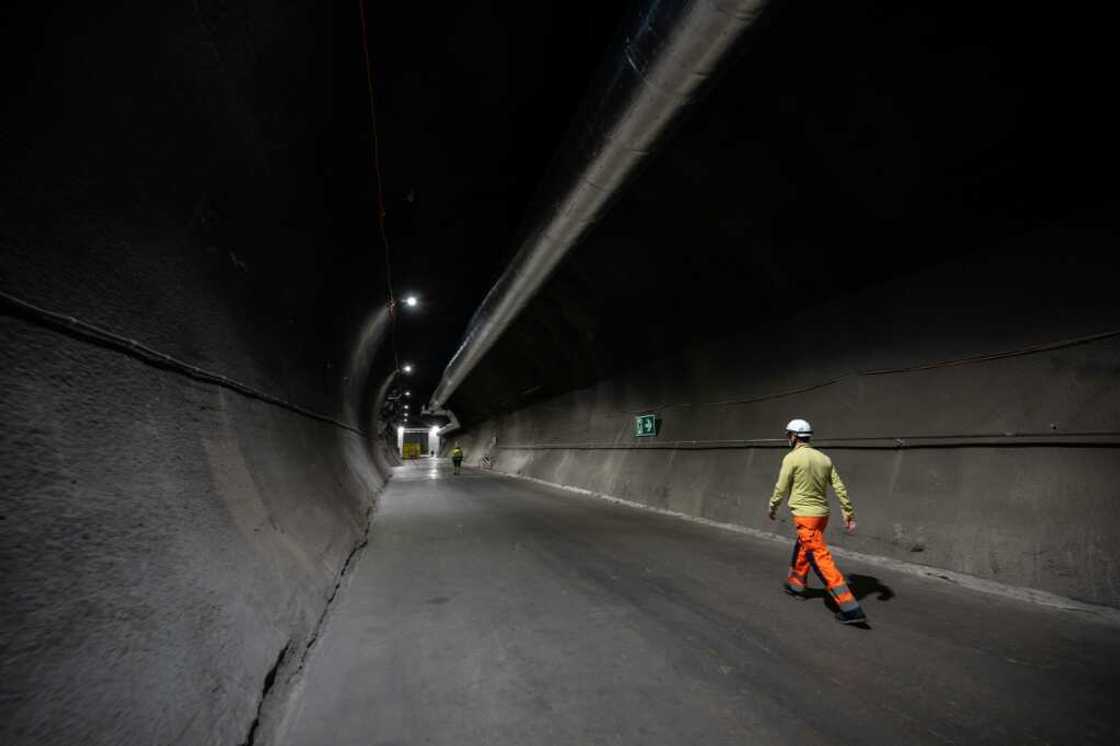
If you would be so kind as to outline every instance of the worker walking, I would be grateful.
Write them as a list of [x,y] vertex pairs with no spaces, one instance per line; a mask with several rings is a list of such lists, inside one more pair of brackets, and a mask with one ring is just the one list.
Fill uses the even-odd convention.
[[463,451],[457,442],[452,450],[451,455],[454,468],[452,472],[456,475],[460,474],[463,457]]
[[787,496],[797,534],[789,575],[784,585],[786,593],[803,598],[809,570],[813,569],[825,585],[839,608],[836,619],[845,624],[858,624],[868,621],[864,611],[848,587],[844,577],[837,568],[823,537],[830,513],[826,490],[830,483],[841,506],[848,533],[855,531],[854,509],[843,483],[830,458],[811,446],[812,428],[806,420],[794,419],[789,422],[786,429],[787,440],[792,450],[784,457],[778,479],[769,504],[769,519],[774,520],[777,507]]

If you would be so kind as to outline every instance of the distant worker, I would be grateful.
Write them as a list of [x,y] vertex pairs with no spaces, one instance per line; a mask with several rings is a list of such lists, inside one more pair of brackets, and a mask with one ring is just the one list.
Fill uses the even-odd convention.
[[810,445],[813,429],[805,419],[793,419],[788,424],[786,430],[787,441],[792,449],[784,458],[776,485],[769,503],[769,518],[774,521],[777,507],[787,496],[797,534],[788,578],[784,585],[785,592],[803,599],[809,571],[811,567],[826,586],[839,608],[836,619],[845,624],[866,623],[867,617],[837,567],[825,542],[823,533],[828,523],[830,512],[826,489],[831,484],[841,506],[848,533],[855,531],[854,509],[843,483],[830,458]]
[[463,457],[463,451],[457,442],[452,450],[451,455],[454,469],[453,472],[456,475],[460,474]]

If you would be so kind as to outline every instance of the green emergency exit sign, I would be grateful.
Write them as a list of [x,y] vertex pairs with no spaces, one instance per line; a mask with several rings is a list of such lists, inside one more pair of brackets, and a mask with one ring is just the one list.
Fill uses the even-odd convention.
[[650,414],[635,417],[635,435],[638,437],[644,437],[655,436],[657,433],[657,420],[656,415]]

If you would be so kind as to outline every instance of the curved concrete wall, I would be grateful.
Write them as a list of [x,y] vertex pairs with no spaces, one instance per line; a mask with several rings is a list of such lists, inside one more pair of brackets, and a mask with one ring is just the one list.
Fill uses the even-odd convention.
[[[0,555],[4,603],[0,605],[0,741],[7,743],[245,743],[257,736],[264,690],[280,691],[299,668],[348,559],[361,543],[390,458],[378,450],[372,394],[391,366],[378,357],[384,330],[381,258],[338,239],[351,204],[336,202],[337,220],[327,221],[330,194],[354,192],[350,169],[360,169],[361,137],[339,131],[330,91],[341,83],[365,91],[360,66],[331,72],[331,14],[264,2],[250,6],[199,3],[111,6],[54,5],[20,25],[42,47],[19,61],[23,85],[12,90],[0,150],[7,171],[0,190],[0,291],[111,333],[86,333],[5,300],[0,303]],[[320,416],[310,416],[187,374],[175,363],[136,356],[134,342]]]
[[285,677],[295,670],[347,558],[363,536],[381,475],[349,463],[342,450],[361,436],[215,387],[200,384],[12,318],[0,318],[4,348],[2,457],[4,605],[2,614],[5,742],[170,743],[242,743],[254,723],[270,669]]
[[[1057,231],[1038,233],[1000,253],[987,253],[833,302],[718,342],[693,347],[590,387],[478,424],[461,436],[471,465],[489,456],[494,468],[719,521],[774,531],[764,512],[785,447],[778,443],[739,445],[722,441],[779,438],[790,417],[807,417],[816,427],[819,445],[832,455],[852,494],[862,529],[852,538],[834,530],[831,539],[839,545],[1112,606],[1120,605],[1116,547],[1120,530],[1109,518],[1119,498],[1120,336],[1024,354],[894,373],[856,373],[920,366],[1120,330],[1120,312],[1108,299],[1108,231]],[[659,437],[640,441],[633,436],[634,414],[656,413],[662,421]],[[961,438],[1000,433],[1041,433],[1035,440]]]

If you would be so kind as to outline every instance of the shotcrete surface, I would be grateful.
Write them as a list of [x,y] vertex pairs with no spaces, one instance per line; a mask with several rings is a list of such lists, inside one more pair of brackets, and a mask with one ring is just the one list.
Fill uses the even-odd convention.
[[367,549],[354,569],[305,671],[280,742],[291,744],[447,743],[453,744],[642,743],[935,743],[1110,742],[1120,719],[1111,700],[1120,682],[1120,645],[1112,625],[1043,607],[992,597],[850,561],[841,566],[872,620],[869,630],[836,625],[819,588],[809,601],[796,601],[780,592],[789,550],[769,542],[474,470],[452,477],[446,460],[426,460],[400,467],[384,494]]
[[382,478],[373,468],[359,469],[344,454],[365,447],[355,433],[145,364],[127,356],[6,316],[0,318],[0,410],[4,424],[0,431],[0,561],[4,602],[0,606],[0,743],[241,743],[253,726],[269,676],[281,685],[311,637],[346,557],[365,534],[367,512]]

